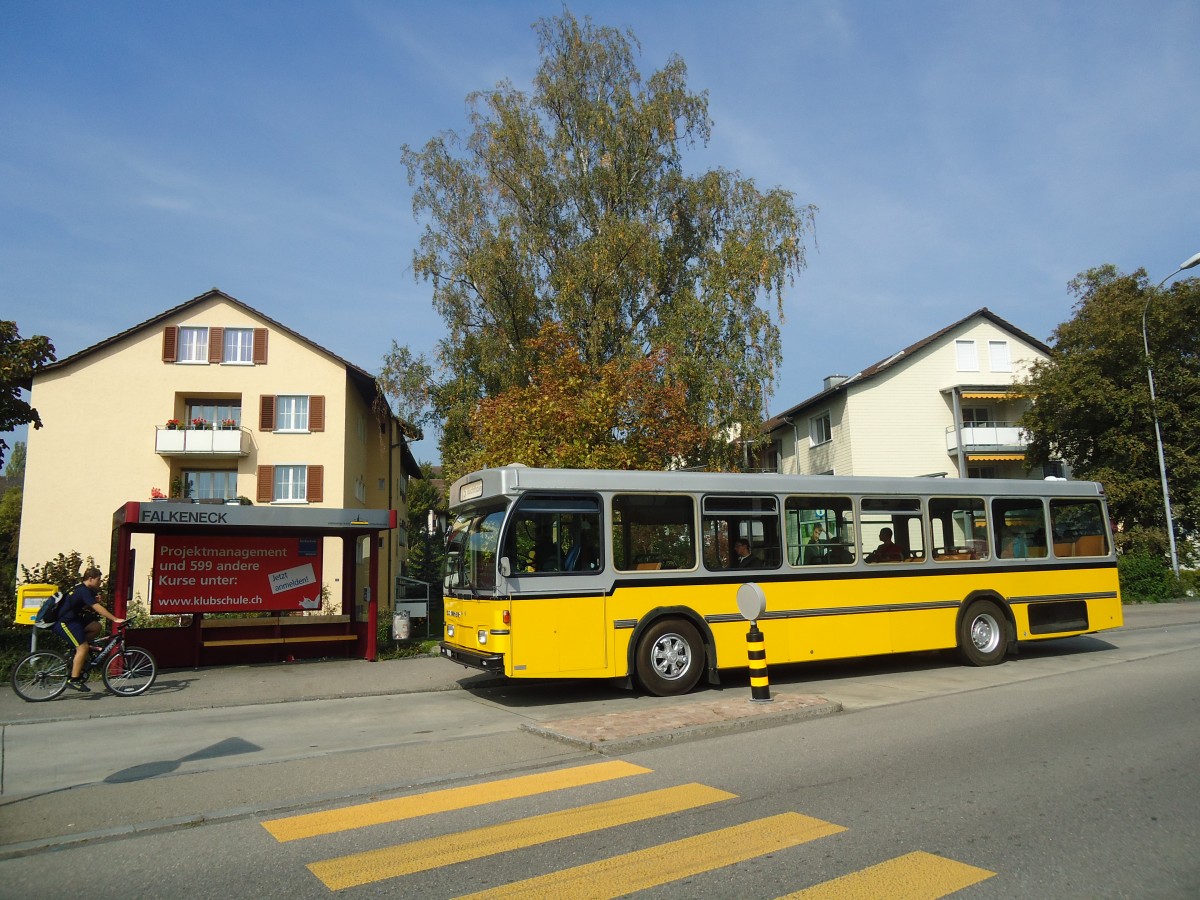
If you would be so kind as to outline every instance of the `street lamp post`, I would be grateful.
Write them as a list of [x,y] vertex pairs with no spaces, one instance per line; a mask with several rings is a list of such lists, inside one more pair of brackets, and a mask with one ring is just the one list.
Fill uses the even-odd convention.
[[1152,370],[1147,328],[1147,314],[1150,303],[1159,288],[1178,273],[1200,264],[1200,252],[1188,259],[1161,281],[1147,299],[1143,312],[1143,338],[1157,451],[1169,543],[1171,563],[1176,579],[1180,573],[1174,531],[1164,454],[1159,421],[1157,416],[1155,387]]

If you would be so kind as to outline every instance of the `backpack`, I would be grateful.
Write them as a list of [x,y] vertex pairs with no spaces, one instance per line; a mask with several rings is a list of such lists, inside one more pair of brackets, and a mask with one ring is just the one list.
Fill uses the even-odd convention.
[[59,590],[43,602],[36,615],[34,624],[36,628],[47,629],[57,622],[65,603],[65,595]]

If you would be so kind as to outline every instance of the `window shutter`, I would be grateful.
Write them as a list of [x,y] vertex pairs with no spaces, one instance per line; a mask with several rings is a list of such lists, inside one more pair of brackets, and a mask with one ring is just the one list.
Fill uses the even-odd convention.
[[269,503],[273,501],[274,481],[273,466],[269,465],[258,465],[257,473],[256,499],[258,503]]
[[218,364],[222,362],[223,358],[223,327],[209,327],[208,360],[210,364]]
[[177,359],[178,331],[177,326],[168,326],[164,328],[163,339],[162,359],[164,363],[174,363]]
[[325,429],[325,400],[324,396],[310,396],[309,401],[309,413],[308,430],[311,432],[323,432]]
[[323,502],[323,465],[309,465],[307,468],[307,474],[306,497],[307,501],[317,503]]
[[253,363],[256,365],[265,365],[267,361],[268,333],[266,328],[255,328],[253,336]]
[[275,395],[262,395],[260,398],[260,413],[259,430],[266,432],[273,431],[275,426]]

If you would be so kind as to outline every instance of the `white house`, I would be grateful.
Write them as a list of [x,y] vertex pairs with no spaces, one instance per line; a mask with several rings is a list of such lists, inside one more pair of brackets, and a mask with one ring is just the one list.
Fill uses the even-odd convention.
[[976,477],[1033,478],[1063,474],[1060,466],[1025,470],[1026,441],[1017,423],[1029,402],[1017,387],[1035,361],[1047,359],[1051,348],[984,308],[848,377],[834,374],[826,378],[822,391],[764,422],[767,451],[763,455],[763,467],[784,473],[808,474]]

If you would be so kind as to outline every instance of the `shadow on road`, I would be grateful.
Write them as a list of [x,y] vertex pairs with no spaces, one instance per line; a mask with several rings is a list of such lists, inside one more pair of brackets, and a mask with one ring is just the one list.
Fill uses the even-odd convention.
[[183,762],[218,758],[261,751],[261,747],[239,738],[229,738],[175,760],[163,760],[140,764],[114,773],[104,779],[104,783],[117,784],[135,782],[167,774],[177,769]]
[[[819,694],[822,683],[849,678],[935,672],[965,667],[955,651],[949,650],[805,663],[771,664],[769,647],[766,655],[771,688],[786,687]],[[605,680],[538,679],[502,681],[471,685],[467,679],[460,683],[464,690],[485,700],[511,708],[572,704],[610,700],[639,700],[651,707],[680,702],[680,697],[654,697],[637,688],[624,690]],[[1093,635],[1058,640],[1019,643],[1017,653],[1003,662],[1005,666],[1019,666],[1022,659],[1050,659],[1117,649],[1113,644]],[[722,669],[720,685],[710,685],[703,681],[685,698],[712,697],[728,692],[749,690],[748,667]]]

